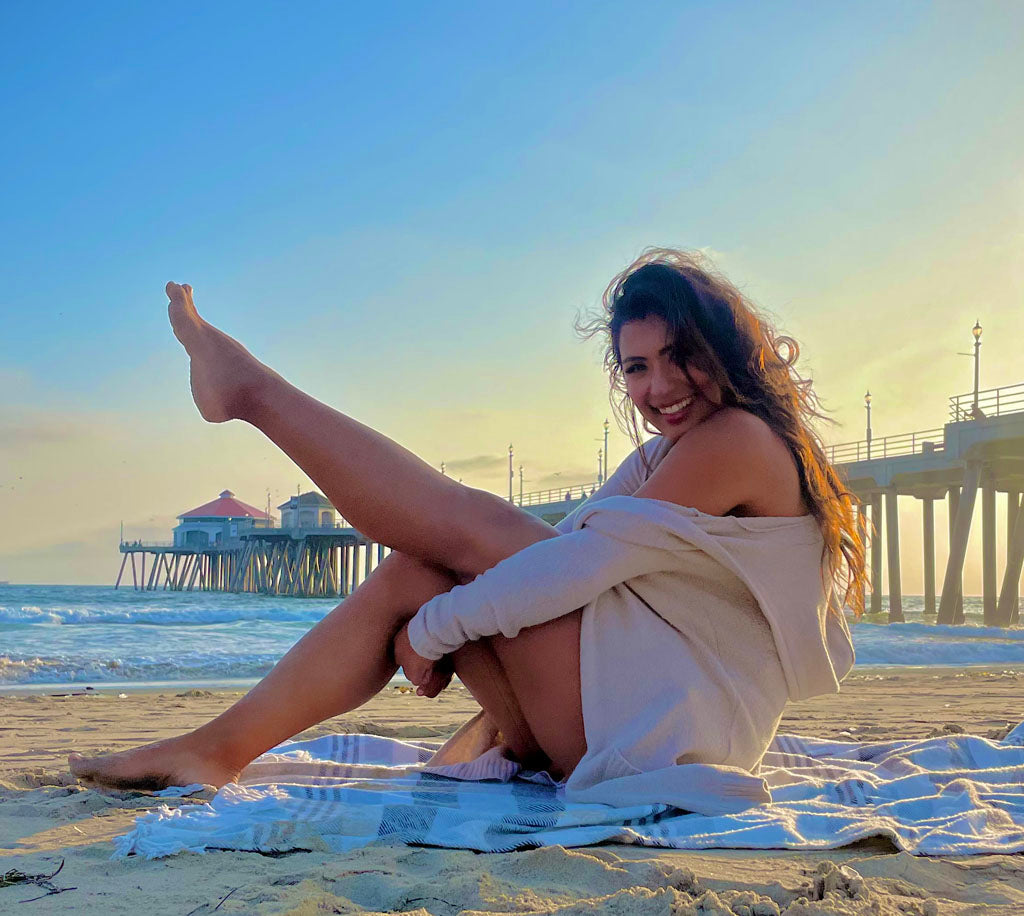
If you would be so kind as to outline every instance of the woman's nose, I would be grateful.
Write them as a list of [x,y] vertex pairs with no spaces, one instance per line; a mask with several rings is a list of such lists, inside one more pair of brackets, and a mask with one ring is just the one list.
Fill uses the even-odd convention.
[[670,392],[673,382],[664,371],[656,368],[652,372],[650,378],[650,397],[655,398],[660,397]]

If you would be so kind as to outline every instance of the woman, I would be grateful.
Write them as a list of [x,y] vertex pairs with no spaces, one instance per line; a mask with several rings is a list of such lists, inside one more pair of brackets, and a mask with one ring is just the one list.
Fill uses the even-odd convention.
[[[639,448],[585,506],[555,529],[491,494],[458,485],[388,439],[299,391],[198,315],[188,285],[167,284],[171,325],[190,357],[192,393],[202,416],[213,423],[240,418],[262,430],[298,464],[357,530],[394,550],[359,588],[298,642],[257,686],[225,713],[191,733],[115,755],[70,760],[75,776],[122,787],[228,783],[255,757],[306,728],[363,704],[385,686],[400,665],[423,695],[436,696],[455,671],[483,708],[473,734],[500,740],[515,759],[569,780],[581,793],[622,777],[679,769],[693,783],[706,766],[719,767],[712,792],[757,795],[740,772],[755,770],[787,698],[836,689],[853,656],[832,587],[843,577],[848,600],[857,601],[864,578],[863,550],[851,503],[806,423],[817,414],[813,393],[794,371],[796,344],[774,332],[727,282],[711,273],[695,255],[652,249],[614,280],[605,293],[605,315],[590,329],[608,334],[606,365]],[[654,677],[629,677],[627,669],[655,649],[664,652]],[[803,563],[798,583],[774,574],[791,561]],[[636,413],[655,438],[640,447]],[[740,789],[717,777],[735,768]],[[692,799],[685,790],[662,800]]]

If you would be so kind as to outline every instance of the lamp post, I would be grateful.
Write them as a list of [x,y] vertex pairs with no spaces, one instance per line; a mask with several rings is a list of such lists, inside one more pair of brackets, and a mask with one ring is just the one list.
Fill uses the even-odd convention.
[[603,457],[604,453],[602,449],[599,449],[597,454],[598,460],[598,484],[600,487],[603,483]]
[[603,472],[600,476],[602,482],[607,480],[608,470],[608,446],[609,422],[607,418],[604,422],[604,435],[603,458]]
[[443,477],[444,476],[446,475],[446,464],[443,460],[440,465],[440,471]]
[[869,389],[865,394],[864,399],[866,410],[866,432],[867,454],[867,459],[871,458],[872,429],[871,426],[871,395]]
[[972,334],[974,338],[974,348],[973,352],[974,360],[974,378],[973,401],[973,412],[977,414],[979,406],[980,353],[982,327],[978,320],[972,329]]
[[519,464],[519,505],[522,506],[523,502],[523,466]]
[[514,478],[513,463],[513,445],[510,443],[508,451],[509,459],[509,502],[513,504],[513,482]]

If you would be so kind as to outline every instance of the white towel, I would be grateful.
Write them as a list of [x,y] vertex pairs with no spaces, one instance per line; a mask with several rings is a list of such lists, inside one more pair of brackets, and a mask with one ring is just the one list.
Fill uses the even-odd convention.
[[432,746],[364,735],[336,735],[282,745],[246,768],[239,784],[226,785],[209,804],[160,809],[138,819],[134,831],[115,839],[116,857],[133,854],[155,858],[183,851],[204,852],[210,849],[277,851],[309,849],[343,851],[376,842],[420,844],[491,852],[555,844],[570,847],[609,841],[670,848],[831,849],[871,836],[888,836],[898,848],[917,854],[1015,853],[1024,850],[1024,723],[999,742],[964,735],[880,743],[857,743],[778,735],[765,758],[762,773],[771,788],[772,801],[737,813],[706,817],[663,805],[614,806],[565,802],[564,788],[543,774],[529,773],[492,751],[470,764],[426,768]]

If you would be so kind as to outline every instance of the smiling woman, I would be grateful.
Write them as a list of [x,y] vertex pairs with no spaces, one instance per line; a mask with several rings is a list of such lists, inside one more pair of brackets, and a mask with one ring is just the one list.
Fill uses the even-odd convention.
[[180,737],[108,757],[70,760],[75,775],[121,787],[230,782],[256,756],[318,721],[361,706],[383,688],[400,665],[422,695],[437,696],[455,671],[480,703],[483,713],[440,755],[447,761],[497,742],[512,759],[564,779],[569,796],[626,805],[641,796],[696,811],[724,811],[765,799],[764,785],[753,773],[778,724],[785,702],[835,690],[854,659],[834,588],[842,558],[853,584],[863,575],[863,555],[849,501],[807,425],[813,396],[791,367],[772,332],[725,282],[715,280],[688,254],[658,250],[615,279],[606,298],[610,370],[627,403],[658,436],[643,445],[632,414],[638,449],[578,512],[553,528],[498,497],[457,484],[384,436],[301,392],[198,314],[189,285],[167,284],[171,325],[190,357],[192,393],[203,418],[216,423],[241,418],[264,432],[314,480],[337,509],[367,537],[394,548],[362,586],[304,636],[253,690],[218,718]]

